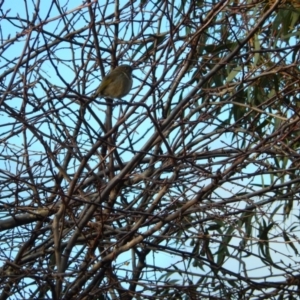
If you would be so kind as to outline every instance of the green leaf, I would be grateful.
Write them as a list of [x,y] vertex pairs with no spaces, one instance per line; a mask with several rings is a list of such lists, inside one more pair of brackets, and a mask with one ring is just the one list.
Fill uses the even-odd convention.
[[298,251],[294,245],[289,238],[285,231],[283,231],[283,236],[285,241],[287,245],[291,247],[294,251],[294,252],[297,256],[299,254]]
[[237,66],[232,70],[231,71],[227,77],[226,80],[227,83],[231,82],[240,72],[242,69],[242,67],[241,66]]

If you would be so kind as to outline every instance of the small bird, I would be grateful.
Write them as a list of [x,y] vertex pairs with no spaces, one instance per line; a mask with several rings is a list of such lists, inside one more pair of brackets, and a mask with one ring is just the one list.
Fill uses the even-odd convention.
[[103,78],[101,83],[93,96],[101,96],[113,98],[121,98],[129,93],[131,89],[133,81],[132,78],[132,74],[133,68],[128,65],[120,65]]

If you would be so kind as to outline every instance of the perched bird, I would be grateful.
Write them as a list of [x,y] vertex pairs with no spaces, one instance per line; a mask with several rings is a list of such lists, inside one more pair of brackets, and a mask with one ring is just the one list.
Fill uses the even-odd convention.
[[102,79],[102,81],[95,93],[94,96],[101,96],[113,98],[121,98],[126,95],[128,94],[131,89],[133,81],[132,80],[132,72],[133,70],[131,66],[127,65],[122,65],[117,67]]

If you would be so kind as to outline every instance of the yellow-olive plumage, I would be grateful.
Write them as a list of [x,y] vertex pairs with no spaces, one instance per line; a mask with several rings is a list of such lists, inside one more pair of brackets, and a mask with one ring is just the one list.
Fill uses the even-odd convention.
[[132,67],[128,65],[122,65],[117,67],[102,79],[102,81],[95,94],[97,96],[101,96],[115,98],[120,98],[126,95],[130,92],[132,85]]

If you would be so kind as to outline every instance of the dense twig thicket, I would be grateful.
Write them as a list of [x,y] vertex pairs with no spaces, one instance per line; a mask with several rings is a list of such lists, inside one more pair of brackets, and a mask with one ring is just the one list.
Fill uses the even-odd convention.
[[[2,0],[0,4],[0,226],[0,299],[288,299],[296,299],[300,288],[298,257],[299,248],[299,194],[300,72],[299,67],[300,7],[298,0],[218,1],[141,1],[51,1],[43,0],[18,2]],[[132,91],[123,99],[94,98],[93,94],[105,74],[122,63],[134,66]]]

